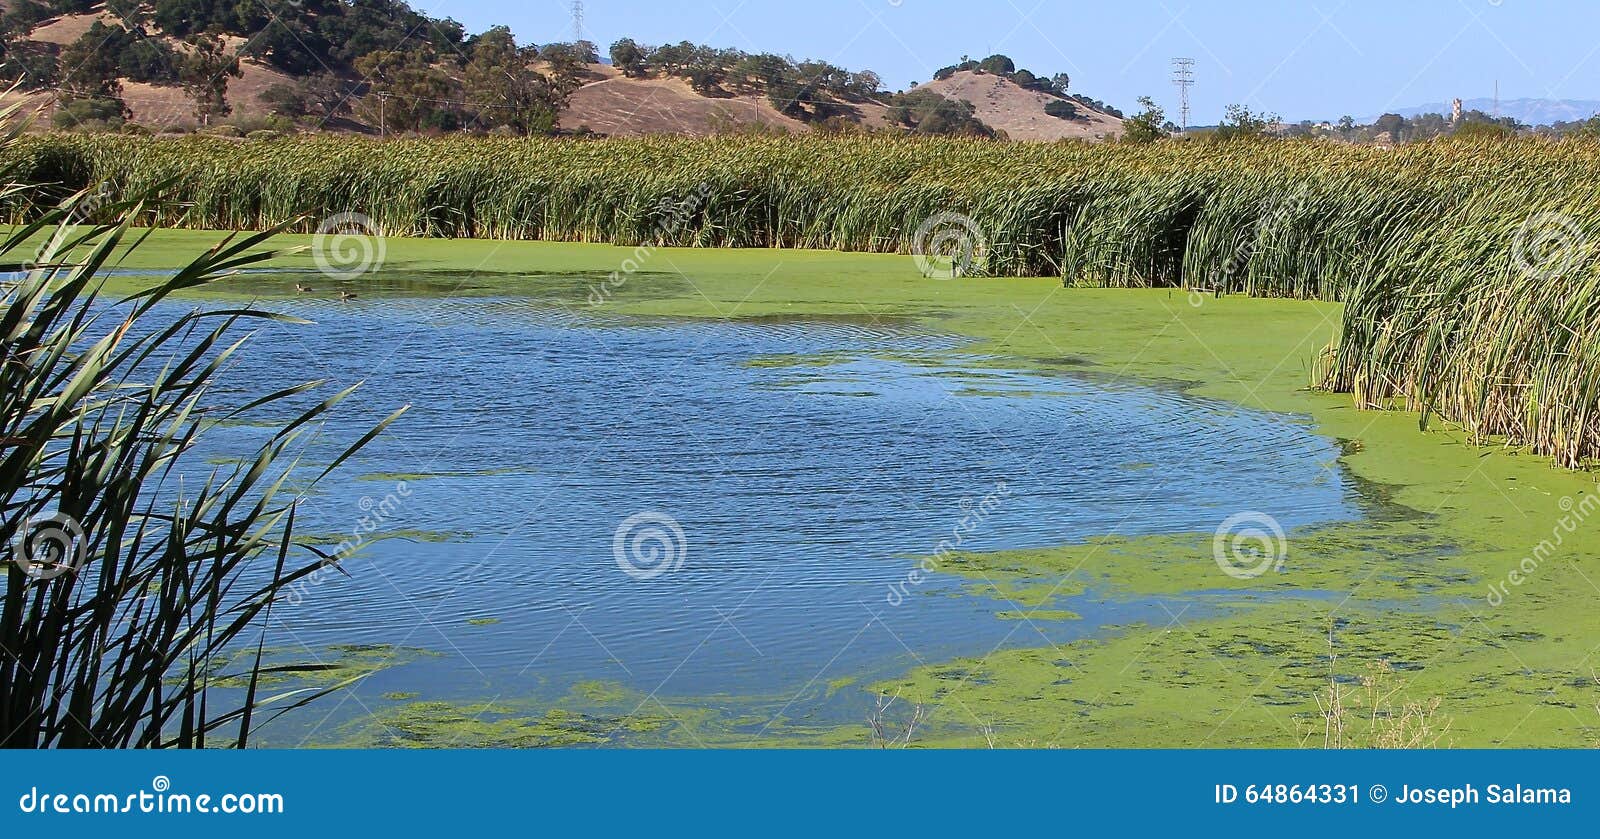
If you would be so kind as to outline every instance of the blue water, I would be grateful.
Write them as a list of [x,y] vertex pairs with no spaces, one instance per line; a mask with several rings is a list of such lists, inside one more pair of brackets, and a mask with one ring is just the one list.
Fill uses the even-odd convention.
[[[276,615],[269,642],[318,659],[334,644],[365,643],[424,649],[371,679],[328,715],[312,713],[304,736],[317,740],[316,723],[362,714],[383,692],[402,691],[430,699],[559,696],[577,682],[602,679],[654,697],[762,696],[792,719],[827,715],[820,688],[836,678],[882,675],[1003,646],[1043,646],[1139,620],[1167,622],[1164,603],[1083,595],[1059,600],[1083,620],[1018,622],[995,616],[1012,606],[969,591],[975,581],[939,574],[906,586],[909,571],[965,521],[964,550],[1050,546],[1096,536],[1211,531],[1231,513],[1256,509],[1291,527],[1357,517],[1331,445],[1294,418],[1258,413],[1106,376],[1033,374],[980,367],[955,338],[920,328],[823,319],[755,322],[595,319],[521,298],[399,297],[356,301],[292,300],[271,307],[316,321],[312,326],[265,326],[230,374],[225,400],[313,377],[367,384],[323,433],[327,441],[353,439],[367,425],[406,402],[412,412],[309,496],[299,529],[339,538],[382,513],[363,550]],[[614,549],[618,527],[637,513],[675,522],[683,536],[657,568],[624,537],[630,575]],[[261,430],[229,428],[213,444],[243,455]]]

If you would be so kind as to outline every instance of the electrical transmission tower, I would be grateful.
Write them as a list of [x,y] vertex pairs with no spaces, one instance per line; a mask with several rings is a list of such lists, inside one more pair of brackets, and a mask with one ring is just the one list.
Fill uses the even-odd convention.
[[1183,132],[1187,133],[1190,115],[1190,102],[1189,89],[1195,83],[1194,72],[1196,61],[1192,58],[1181,57],[1172,59],[1172,80],[1179,92],[1181,127]]
[[574,43],[584,40],[583,29],[583,5],[582,0],[573,0],[571,7],[573,34],[573,39]]

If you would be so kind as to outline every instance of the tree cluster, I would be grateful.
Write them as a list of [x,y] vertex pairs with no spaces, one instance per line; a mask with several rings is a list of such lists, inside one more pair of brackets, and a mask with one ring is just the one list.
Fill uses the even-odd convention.
[[1141,109],[1132,116],[1124,119],[1122,141],[1131,144],[1143,144],[1155,142],[1169,136],[1172,132],[1173,126],[1166,118],[1164,110],[1150,96],[1142,96],[1137,101]]
[[[1333,123],[1318,123],[1306,121],[1284,127],[1282,133],[1287,137],[1328,139],[1357,144],[1385,143],[1399,144],[1449,138],[1470,139],[1502,139],[1529,133],[1530,128],[1509,117],[1497,118],[1480,110],[1466,110],[1458,121],[1439,113],[1424,113],[1409,118],[1395,113],[1386,113],[1369,124],[1359,124],[1352,116],[1346,116]],[[1539,132],[1557,136],[1562,132],[1546,126]]]
[[1282,122],[1281,117],[1273,113],[1252,111],[1247,106],[1240,104],[1232,104],[1226,107],[1224,120],[1206,138],[1214,141],[1253,140],[1275,136],[1278,126]]
[[945,97],[925,87],[894,95],[887,117],[890,122],[918,135],[949,135],[992,138],[997,136],[996,132],[976,117],[974,106],[965,101]]
[[130,113],[122,97],[123,80],[182,87],[192,100],[194,118],[203,127],[231,114],[227,80],[241,76],[241,58],[254,58],[294,78],[264,91],[263,99],[281,118],[333,119],[357,109],[385,131],[417,132],[477,129],[527,134],[553,132],[559,111],[598,55],[593,43],[519,46],[503,26],[469,38],[458,22],[424,16],[399,0],[303,0],[273,8],[253,0],[107,0],[108,20],[95,22],[79,39],[59,49],[25,38],[36,26],[55,15],[94,12],[99,4],[82,0],[13,0],[0,20],[0,75],[27,88],[57,90],[57,126],[116,128]]
[[942,80],[951,77],[957,72],[967,71],[994,75],[1009,79],[1023,88],[1061,97],[1067,97],[1071,79],[1067,73],[1058,73],[1048,76],[1037,75],[1026,69],[1018,69],[1012,59],[1002,54],[995,54],[979,61],[965,58],[960,63],[942,68],[934,73],[935,80]]
[[756,54],[683,42],[652,47],[624,38],[611,45],[610,54],[613,65],[629,78],[674,77],[685,79],[697,92],[708,96],[765,95],[774,108],[785,115],[804,121],[820,123],[850,113],[852,103],[883,100],[881,77],[870,71],[853,72],[824,61],[797,61],[790,57],[767,53]]
[[[357,109],[359,116],[389,132],[440,132],[466,129],[523,135],[554,133],[559,115],[571,93],[582,84],[587,64],[596,59],[593,45],[585,43],[519,46],[507,27],[495,27],[469,39],[455,55],[446,55],[422,46],[410,50],[388,49],[366,53],[355,64],[366,86]],[[313,89],[306,98],[315,99],[320,91]],[[309,110],[296,103],[294,110]],[[289,98],[274,91],[274,97]]]

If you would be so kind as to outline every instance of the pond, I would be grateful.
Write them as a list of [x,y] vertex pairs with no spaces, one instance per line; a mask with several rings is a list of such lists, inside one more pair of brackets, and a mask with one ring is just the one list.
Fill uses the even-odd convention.
[[[938,554],[1058,545],[1104,535],[1209,532],[1238,511],[1262,511],[1290,528],[1360,517],[1333,446],[1296,417],[1255,412],[1099,372],[1025,372],[973,354],[932,324],[849,318],[680,320],[609,317],[531,297],[398,293],[346,301],[315,298],[274,299],[269,307],[315,323],[263,327],[228,378],[234,398],[311,378],[367,383],[322,435],[345,443],[402,403],[415,406],[399,423],[314,491],[299,529],[329,545],[362,543],[338,574],[308,585],[274,614],[269,642],[280,655],[318,661],[356,654],[389,665],[346,694],[269,725],[265,740],[278,745],[339,742],[365,718],[394,701],[518,702],[553,708],[598,684],[650,703],[752,708],[743,724],[759,733],[776,718],[813,725],[860,721],[869,696],[840,686],[1003,647],[1042,647],[1138,622],[1167,622],[1169,603],[1067,590],[1033,614],[959,575],[919,572],[919,559]],[[261,428],[225,427],[206,452],[215,463],[249,451]]]

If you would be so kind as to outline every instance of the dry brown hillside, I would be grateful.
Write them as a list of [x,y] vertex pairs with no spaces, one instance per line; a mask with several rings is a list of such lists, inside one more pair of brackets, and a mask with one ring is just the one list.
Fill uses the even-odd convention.
[[[135,121],[155,131],[174,126],[192,130],[196,124],[193,101],[180,86],[153,85],[124,79],[122,97]],[[255,59],[246,58],[241,61],[241,77],[228,80],[228,97],[237,115],[265,115],[269,111],[260,101],[261,94],[272,85],[292,81],[291,77]],[[116,21],[107,12],[65,15],[44,21],[29,34],[28,39],[64,47],[81,37],[97,21],[110,25]],[[49,126],[49,118],[54,106],[54,95],[46,91],[37,91],[26,95],[5,97],[7,103],[22,99],[26,110],[40,115],[34,126],[41,130]],[[188,45],[175,38],[159,36],[179,52],[189,49]],[[225,39],[233,49],[244,43],[244,39],[227,35]]]
[[756,124],[793,132],[802,132],[810,129],[806,124],[778,112],[763,96],[712,98],[696,93],[687,82],[678,78],[629,79],[615,76],[585,85],[572,95],[560,119],[560,127],[569,131],[584,127],[602,134],[626,136],[657,133],[703,135],[740,126]]
[[42,22],[27,36],[31,40],[65,46],[80,38],[96,21],[111,24],[115,22],[114,17],[105,11],[92,13],[65,15]]
[[[673,77],[627,78],[610,65],[596,64],[588,66],[593,80],[572,95],[558,125],[565,130],[589,129],[602,134],[625,136],[648,134],[684,134],[701,135],[758,126],[795,133],[813,130],[812,125],[779,112],[764,95],[707,96],[694,90],[684,79]],[[843,102],[851,112],[850,119],[869,129],[887,128],[887,106],[875,101]]]
[[[658,133],[700,135],[757,127],[797,133],[813,130],[813,125],[777,111],[764,95],[708,96],[698,92],[682,77],[625,78],[610,64],[592,64],[559,120],[559,127],[572,132],[584,128],[605,135],[629,136]],[[1069,120],[1046,114],[1045,106],[1059,98],[1022,87],[1002,76],[963,70],[923,86],[941,95],[971,103],[978,119],[1014,140],[1031,141],[1116,138],[1122,131],[1120,119],[1078,102],[1079,117]],[[123,81],[123,98],[135,122],[157,132],[169,129],[193,130],[196,122],[192,100],[180,87]],[[257,60],[242,60],[243,77],[229,80],[228,93],[236,124],[263,120],[270,114],[261,94],[275,84],[293,82],[292,78]],[[42,21],[27,37],[60,49],[80,38],[95,21],[115,23],[107,12],[67,15]],[[885,118],[888,108],[878,101],[846,102],[849,112],[843,119],[869,129],[892,129]],[[27,110],[39,112],[38,130],[48,129],[55,96],[48,89],[3,99],[25,99]],[[338,121],[339,130],[371,131],[375,129],[352,118]],[[179,52],[190,48],[178,39],[157,35]],[[227,36],[235,49],[245,42],[241,37]]]
[[930,82],[923,87],[944,96],[969,102],[974,106],[977,118],[991,127],[1005,132],[1011,140],[1050,141],[1065,139],[1111,139],[1121,135],[1121,119],[1076,102],[1080,116],[1076,119],[1066,120],[1045,113],[1045,105],[1059,98],[1041,92],[1025,89],[1006,78],[986,73],[960,71],[946,79]]

